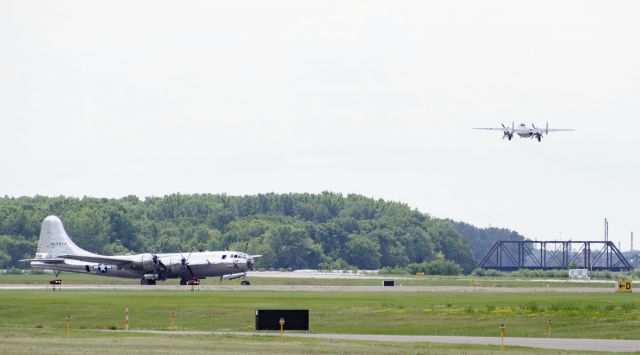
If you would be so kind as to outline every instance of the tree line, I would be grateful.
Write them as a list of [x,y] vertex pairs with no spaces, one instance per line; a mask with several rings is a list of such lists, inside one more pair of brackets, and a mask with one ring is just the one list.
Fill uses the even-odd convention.
[[[178,194],[140,199],[134,195],[113,199],[86,197],[0,197],[0,268],[25,267],[19,263],[20,259],[35,255],[41,222],[48,215],[58,215],[62,220],[67,232],[76,244],[89,251],[106,254],[116,254],[149,252],[153,253],[198,250],[238,250],[263,255],[256,266],[263,268],[305,268],[342,269],[349,268],[370,269],[406,267],[410,265],[424,265],[425,271],[442,269],[443,261],[459,266],[459,270],[469,273],[475,266],[478,258],[472,246],[477,243],[479,229],[468,225],[463,228],[455,222],[433,218],[402,203],[373,199],[358,195],[347,195],[326,192],[319,194],[261,194],[249,196],[230,196],[223,194]],[[464,231],[475,238],[465,238]]]

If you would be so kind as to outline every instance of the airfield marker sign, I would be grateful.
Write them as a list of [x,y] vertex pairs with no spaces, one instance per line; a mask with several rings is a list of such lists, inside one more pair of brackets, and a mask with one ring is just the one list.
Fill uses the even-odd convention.
[[125,330],[128,331],[129,329],[129,313],[128,308],[129,307],[125,308]]
[[619,293],[631,293],[632,291],[632,281],[630,280],[624,279],[620,279],[622,280],[618,280],[618,284],[617,291]]
[[70,335],[70,327],[71,317],[68,313],[65,317],[66,325],[66,337],[69,337]]

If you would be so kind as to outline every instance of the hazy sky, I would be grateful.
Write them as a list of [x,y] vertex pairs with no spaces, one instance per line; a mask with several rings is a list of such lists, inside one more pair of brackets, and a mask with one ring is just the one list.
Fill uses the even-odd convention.
[[[342,192],[404,202],[432,216],[462,220],[481,227],[502,226],[536,239],[602,239],[604,216],[610,219],[610,238],[628,249],[630,231],[637,231],[636,249],[640,244],[639,196],[640,160],[637,134],[640,129],[640,1],[231,1],[0,1],[0,195],[157,196],[173,193],[224,193],[236,195],[276,192]],[[514,121],[578,130],[547,135],[541,143],[527,139],[501,140],[501,132],[474,131],[471,127],[507,125]]]

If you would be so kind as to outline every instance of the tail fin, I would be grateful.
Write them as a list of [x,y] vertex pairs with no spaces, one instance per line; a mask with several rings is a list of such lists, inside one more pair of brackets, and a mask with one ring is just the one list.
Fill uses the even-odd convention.
[[77,246],[69,237],[65,231],[61,220],[56,216],[51,215],[45,218],[42,223],[37,252],[40,257],[53,258],[63,255],[94,255],[94,254],[86,251]]

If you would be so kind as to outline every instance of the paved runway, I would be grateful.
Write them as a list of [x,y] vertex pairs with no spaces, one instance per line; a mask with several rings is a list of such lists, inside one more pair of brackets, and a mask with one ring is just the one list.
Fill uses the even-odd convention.
[[[448,292],[486,292],[509,293],[537,293],[544,292],[567,293],[614,293],[614,288],[582,287],[483,287],[461,286],[399,286],[393,287],[371,286],[329,286],[307,285],[258,285],[244,286],[243,285],[203,285],[194,287],[194,290],[203,291],[277,291],[330,292]],[[176,290],[191,291],[193,287],[167,284],[152,286],[130,285],[63,285],[61,290],[112,290],[135,291]],[[44,285],[6,284],[8,285],[0,285],[0,290],[44,290],[48,288]]]
[[[581,339],[561,338],[529,338],[505,337],[505,347],[516,346],[563,350],[585,350],[609,352],[633,352],[640,351],[640,340]],[[489,345],[500,346],[500,339],[496,337],[437,336],[384,335],[354,334],[325,334],[303,333],[285,333],[285,337],[297,337],[326,339],[380,341],[391,342],[416,342],[462,344]],[[196,331],[172,331],[150,330],[130,330],[129,333],[171,334],[192,335],[224,335],[228,334],[246,336],[279,336],[278,332],[218,332]],[[105,331],[109,332],[125,332],[123,331]]]

